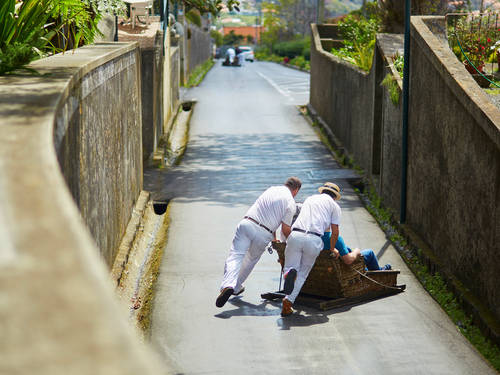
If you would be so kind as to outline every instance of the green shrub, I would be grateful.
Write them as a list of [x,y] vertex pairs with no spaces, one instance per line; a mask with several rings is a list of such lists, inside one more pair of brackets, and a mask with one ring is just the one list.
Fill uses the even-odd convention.
[[274,46],[274,53],[279,56],[286,57],[292,59],[298,56],[302,56],[305,48],[307,48],[309,42],[309,49],[310,47],[310,41],[308,37],[303,39],[294,41],[289,41],[277,43]]
[[258,46],[254,51],[254,55],[257,60],[261,60],[265,61],[270,55],[270,51],[268,47],[266,46]]
[[96,28],[101,17],[101,13],[110,10],[116,13],[123,12],[124,4],[122,0],[115,0],[97,4],[88,0],[84,1],[76,0],[25,0],[21,3],[11,0],[3,0],[0,5],[0,75],[9,74],[17,74],[21,71],[26,71],[37,75],[35,70],[25,67],[32,61],[45,56],[49,53],[55,53],[63,51],[69,48],[76,48],[85,44],[91,44],[97,36],[103,34]]
[[310,70],[310,63],[303,57],[305,56],[297,56],[289,61],[289,64],[297,66],[302,70]]
[[304,57],[307,61],[311,61],[310,60],[311,49],[310,46],[308,46],[304,48],[302,53]]
[[370,71],[373,58],[373,54],[375,45],[375,38],[376,34],[380,29],[380,20],[374,17],[369,20],[362,19],[358,20],[352,16],[348,16],[344,20],[339,22],[339,30],[344,40],[345,47],[338,50],[332,48],[332,54],[340,58],[353,64],[366,71]]

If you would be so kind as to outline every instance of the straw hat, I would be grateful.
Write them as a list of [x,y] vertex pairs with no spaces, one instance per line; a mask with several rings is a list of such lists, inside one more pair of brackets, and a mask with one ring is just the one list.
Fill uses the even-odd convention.
[[330,182],[326,182],[323,186],[318,189],[319,193],[328,192],[332,193],[336,198],[333,199],[337,200],[341,200],[341,196],[339,192],[340,191],[339,187],[335,184]]

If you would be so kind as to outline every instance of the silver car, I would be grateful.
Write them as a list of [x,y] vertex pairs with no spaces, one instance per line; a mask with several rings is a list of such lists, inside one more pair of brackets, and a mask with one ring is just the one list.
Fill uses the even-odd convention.
[[243,51],[245,58],[245,60],[249,61],[254,62],[254,53],[252,47],[248,46],[239,46],[239,48]]

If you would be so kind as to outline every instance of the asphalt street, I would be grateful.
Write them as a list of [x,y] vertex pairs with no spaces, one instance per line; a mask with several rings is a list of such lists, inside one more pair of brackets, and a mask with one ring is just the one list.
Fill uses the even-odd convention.
[[[266,62],[247,63],[246,68],[222,67],[220,59],[199,86],[184,93],[184,98],[197,100],[190,124],[190,140],[181,164],[161,174],[161,188],[156,199],[170,199],[171,221],[167,243],[158,281],[152,321],[152,343],[162,359],[168,374],[490,374],[496,373],[467,341],[432,298],[422,288],[342,175],[339,166],[295,105],[308,103],[309,74]],[[283,319],[280,315],[281,303],[261,300],[261,293],[279,290],[280,270],[276,255],[265,252],[245,284],[246,290],[242,295],[231,298],[222,309],[215,306],[224,267],[236,226],[259,195],[271,185],[281,185],[291,175],[299,177],[304,184],[295,201],[302,202],[327,180],[340,185],[342,214],[340,233],[350,247],[373,248],[383,265],[388,262],[401,271],[397,284],[406,284],[406,291],[393,296],[327,311],[295,306],[296,313]]]

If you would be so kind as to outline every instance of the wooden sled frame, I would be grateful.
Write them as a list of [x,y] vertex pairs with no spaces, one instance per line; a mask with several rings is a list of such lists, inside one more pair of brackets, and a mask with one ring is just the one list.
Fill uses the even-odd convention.
[[[405,291],[406,285],[396,285],[399,270],[379,271],[365,271],[363,255],[356,259],[351,265],[347,265],[339,259],[331,259],[329,250],[323,250],[318,257],[295,303],[324,310],[332,309],[347,305],[359,303],[399,293]],[[285,243],[273,243],[273,247],[278,254],[278,261],[282,266],[283,273]],[[282,299],[286,296],[282,291],[261,294],[262,298],[266,300]]]
[[[326,297],[302,293],[297,297],[295,303],[299,305],[316,308],[323,311],[337,308],[345,306],[378,299],[383,297],[400,293],[404,291],[407,285],[401,285],[399,286],[394,286],[390,289],[382,289],[369,292],[352,297],[343,297],[335,299],[330,299]],[[281,291],[261,294],[261,298],[265,300],[270,300],[283,299],[286,295]]]

